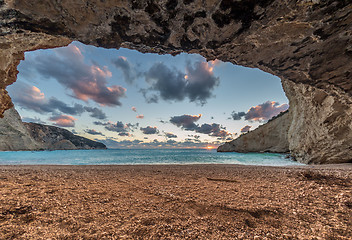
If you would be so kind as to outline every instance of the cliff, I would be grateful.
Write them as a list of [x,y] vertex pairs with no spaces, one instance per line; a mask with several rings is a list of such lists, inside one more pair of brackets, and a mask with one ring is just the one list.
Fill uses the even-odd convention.
[[86,149],[106,149],[105,145],[101,143],[93,141],[83,137],[77,136],[67,130],[56,127],[33,123],[23,123],[17,111],[13,107],[5,112],[4,118],[0,119],[0,151],[15,151],[28,150],[32,151],[39,150],[63,150]]
[[22,124],[21,118],[17,111],[13,107],[4,113],[4,118],[0,119],[0,151],[8,151],[31,150],[38,150],[42,148],[41,144],[34,140],[30,135],[27,129],[23,123]]
[[182,1],[164,0],[155,1],[143,0],[112,1],[50,0],[0,0],[0,114],[12,107],[12,102],[6,91],[6,86],[16,81],[17,66],[24,56],[24,52],[39,49],[65,46],[74,40],[104,48],[117,48],[124,47],[141,51],[175,55],[181,52],[198,53],[210,60],[216,59],[262,70],[273,74],[281,78],[284,89],[289,100],[291,117],[288,133],[289,150],[298,161],[309,163],[336,163],[352,161],[352,7],[351,0],[265,0],[261,1],[245,0],[186,0]]
[[102,143],[91,140],[83,137],[77,136],[72,133],[68,130],[57,127],[34,123],[24,123],[25,127],[27,128],[30,135],[35,140],[43,145],[48,149],[62,150],[67,149],[67,150],[74,149],[106,149],[106,146]]
[[238,138],[224,144],[218,147],[217,151],[220,152],[264,152],[281,153],[285,153],[289,152],[288,131],[289,131],[291,114],[287,111],[285,113],[263,125],[260,126],[256,129],[240,136]]

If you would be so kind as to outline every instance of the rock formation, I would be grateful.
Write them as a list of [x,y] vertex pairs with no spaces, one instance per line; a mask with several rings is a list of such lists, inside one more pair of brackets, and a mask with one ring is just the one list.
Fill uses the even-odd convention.
[[69,131],[61,128],[33,123],[23,123],[19,114],[13,107],[4,113],[4,118],[0,119],[0,151],[15,151],[28,150],[32,151],[39,150],[63,150],[86,149],[107,149],[104,144],[97,142],[75,135]]
[[31,150],[38,150],[41,148],[40,144],[33,139],[30,135],[27,129],[23,123],[22,124],[21,118],[17,111],[13,107],[4,113],[4,118],[0,119],[0,150],[3,151]]
[[57,127],[34,123],[23,123],[27,128],[30,135],[34,139],[38,142],[47,147],[43,147],[46,149],[64,150],[64,149],[68,150],[79,149],[106,149],[106,146],[102,143],[97,142],[83,137],[77,136],[72,133],[68,130]]
[[287,110],[285,113],[263,125],[260,126],[256,129],[240,136],[232,141],[220,146],[217,150],[221,152],[264,152],[281,153],[285,153],[289,152],[288,131],[289,131],[291,114]]
[[260,1],[248,0],[160,0],[156,1],[144,0],[128,0],[124,1],[100,0],[85,1],[77,0],[0,0],[0,113],[13,106],[5,88],[15,81],[17,72],[16,68],[23,56],[25,51],[66,45],[73,40],[102,47],[111,48],[125,47],[145,52],[177,54],[181,52],[198,53],[210,60],[217,59],[249,67],[255,67],[280,77],[285,91],[290,103],[290,113],[292,117],[288,133],[289,150],[297,160],[307,163],[331,163],[352,161],[352,110],[351,106],[352,76],[352,4],[350,0],[264,0]]

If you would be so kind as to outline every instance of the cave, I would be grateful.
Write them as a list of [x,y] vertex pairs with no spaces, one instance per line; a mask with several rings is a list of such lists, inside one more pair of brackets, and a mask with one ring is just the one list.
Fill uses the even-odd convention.
[[289,101],[290,109],[284,120],[288,124],[287,136],[290,151],[293,157],[302,163],[343,163],[352,161],[352,110],[351,106],[352,82],[352,3],[347,0],[334,1],[306,0],[290,0],[286,1],[270,0],[257,1],[249,0],[235,1],[185,0],[181,1],[163,0],[157,1],[143,0],[137,1],[133,0],[117,2],[110,0],[81,1],[75,0],[55,1],[51,0],[0,0],[0,78],[1,84],[0,111],[1,115],[13,105],[5,87],[16,81],[17,67],[20,61],[24,59],[24,52],[29,51],[65,46],[74,41],[105,48],[118,48],[123,47],[144,52],[175,55],[183,52],[200,54],[208,60],[218,59],[222,61],[253,68],[258,68],[279,77]]

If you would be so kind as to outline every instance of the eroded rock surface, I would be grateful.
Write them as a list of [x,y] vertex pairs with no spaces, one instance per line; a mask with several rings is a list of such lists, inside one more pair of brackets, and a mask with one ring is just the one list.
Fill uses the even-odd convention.
[[17,72],[16,68],[25,51],[66,45],[73,40],[108,48],[126,47],[136,49],[142,52],[150,52],[176,54],[182,51],[201,54],[209,59],[218,59],[249,67],[256,67],[281,77],[289,101],[292,123],[288,132],[289,149],[298,161],[316,163],[350,162],[352,158],[351,94],[352,90],[352,3],[348,0],[265,0],[261,1],[245,0],[240,1],[228,0],[167,0],[151,1],[143,0],[115,1],[111,0],[99,1],[64,0],[60,1],[48,0],[0,0],[0,113],[13,106],[6,92],[5,87],[15,81]]
[[264,152],[281,153],[285,153],[289,152],[289,148],[288,133],[290,127],[291,119],[291,114],[287,111],[282,115],[272,120],[265,124],[260,126],[256,129],[245,134],[244,134],[237,138],[218,147],[217,151],[222,152]]
[[31,151],[40,150],[64,150],[87,149],[107,149],[104,144],[75,135],[69,131],[61,128],[33,123],[26,123],[22,122],[21,118],[17,111],[13,108],[11,108],[4,113],[4,118],[0,118],[0,151],[22,151],[27,150]]
[[288,134],[289,147],[293,155],[302,162],[307,163],[335,163],[352,162],[352,110],[351,99],[349,95],[339,89],[332,87],[328,90],[306,85],[300,83],[298,84],[288,81],[283,85],[290,102],[290,111],[292,115],[292,120]]
[[17,111],[13,107],[4,113],[4,118],[0,119],[0,151],[7,151],[30,150],[38,150],[41,148],[40,144],[31,137],[27,129],[22,122],[20,116]]

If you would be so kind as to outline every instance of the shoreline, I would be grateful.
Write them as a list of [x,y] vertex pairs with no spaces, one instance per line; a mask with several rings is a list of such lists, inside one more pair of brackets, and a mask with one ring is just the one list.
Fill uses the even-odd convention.
[[114,164],[82,164],[78,165],[66,164],[0,164],[0,169],[9,167],[10,168],[59,168],[63,167],[78,168],[98,168],[111,167],[115,168],[124,167],[140,167],[144,168],[153,167],[182,167],[186,166],[213,167],[226,167],[262,168],[299,169],[331,170],[343,170],[352,171],[352,163],[328,164],[311,164],[291,165],[277,165],[279,166],[271,165],[261,165],[239,164],[217,163],[186,163],[182,164],[178,163],[173,163],[167,164],[163,163],[157,164]]
[[317,239],[350,239],[352,235],[352,218],[352,164],[288,166],[281,167],[221,164],[190,164],[186,165],[0,165],[0,239],[22,238],[27,239],[49,238],[88,239],[163,239],[167,238],[178,239]]

